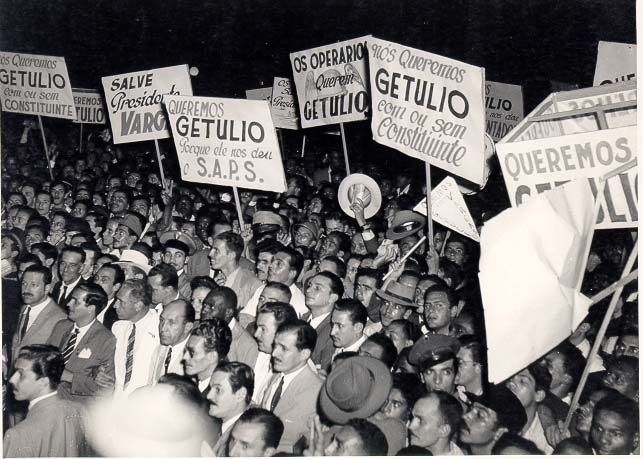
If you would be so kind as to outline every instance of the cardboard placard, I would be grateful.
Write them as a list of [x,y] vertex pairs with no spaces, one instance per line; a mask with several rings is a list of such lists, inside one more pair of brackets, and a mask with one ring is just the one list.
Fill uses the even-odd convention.
[[98,124],[106,124],[106,115],[101,95],[97,90],[73,88],[72,92],[76,109],[76,116],[75,123]]
[[368,41],[372,105],[373,109],[371,125],[374,141],[395,149],[478,184],[483,183],[485,118],[484,99],[484,69],[441,56],[371,37]]
[[366,64],[367,54],[367,36],[307,50],[291,53],[290,56],[297,93],[302,128],[353,121],[366,120],[370,105]]
[[102,81],[115,144],[169,138],[170,134],[162,104],[165,95],[177,95],[192,96],[192,88],[187,64],[168,67],[104,77]]
[[20,53],[0,52],[0,99],[2,111],[32,115],[36,115],[74,120],[76,115],[70,81],[64,57],[49,56]]
[[[636,126],[618,128],[528,141],[508,143],[498,143],[496,147],[506,185],[512,205],[519,206],[529,197],[553,188],[577,178],[588,178],[595,196],[599,187],[598,178],[637,157]],[[633,168],[610,179],[606,183],[602,206],[597,217],[597,229],[614,228],[624,228],[637,226],[638,218],[636,186],[638,174],[637,169]]]
[[266,87],[262,88],[252,89],[246,90],[246,99],[253,100],[265,100],[270,102],[272,95],[273,87]]
[[486,131],[495,142],[501,139],[522,120],[524,116],[522,87],[518,85],[509,84],[490,81],[485,81]]
[[264,101],[202,97],[193,97],[166,95],[165,102],[183,179],[194,182],[231,186],[277,192],[286,191],[286,181],[278,142],[268,103]]
[[636,78],[636,45],[602,41],[599,41],[598,45],[596,66],[593,85],[595,86],[628,81]]
[[276,128],[279,128],[295,130],[299,129],[299,120],[295,100],[292,80],[285,78],[275,77],[270,101],[273,120]]

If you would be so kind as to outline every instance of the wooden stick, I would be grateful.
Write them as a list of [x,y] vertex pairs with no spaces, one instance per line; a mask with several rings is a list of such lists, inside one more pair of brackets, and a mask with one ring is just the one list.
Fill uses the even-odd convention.
[[351,174],[350,172],[348,156],[346,140],[345,135],[344,127],[343,123],[339,123],[340,125],[340,130],[342,141],[344,155],[346,171],[347,176]]
[[[585,367],[578,385],[573,397],[564,425],[563,430],[566,431],[569,427],[573,415],[577,408],[580,397],[586,383],[590,370],[591,365],[597,354],[605,335],[607,328],[615,310],[617,302],[621,295],[624,285],[619,285],[613,295],[596,337],[594,343],[588,356]],[[631,271],[638,254],[638,241],[634,246],[623,271],[622,278],[626,277]]]
[[[405,255],[401,258],[400,263],[404,262],[427,238],[427,236],[423,236]],[[393,271],[389,271],[383,278],[383,280],[385,280],[389,277],[392,272]]]
[[238,215],[239,223],[240,227],[240,231],[243,231],[244,227],[244,222],[240,199],[239,197],[238,188],[235,186],[233,186],[233,192],[235,200],[236,207]]
[[426,180],[427,189],[426,190],[427,219],[427,229],[429,240],[429,244],[432,246],[434,242],[433,227],[432,213],[431,194],[432,189],[430,165],[427,161],[425,164]]
[[80,125],[80,138],[79,149],[79,153],[82,153],[83,135],[83,124],[85,124],[81,122]]
[[441,256],[443,256],[445,251],[446,245],[451,234],[451,230],[447,230],[447,232],[441,248],[440,255]]
[[306,143],[306,136],[304,133],[303,138],[302,145],[301,158],[304,158]]
[[629,274],[605,289],[595,295],[591,299],[592,305],[597,303],[601,301],[607,297],[611,294],[618,288],[626,285],[638,277],[638,268]]
[[50,177],[52,181],[54,180],[48,149],[47,143],[41,116],[39,114],[38,116],[39,124],[43,142],[46,157],[49,171]]
[[154,139],[155,147],[157,155],[161,177],[162,184],[164,189],[166,187],[166,183],[164,171],[162,162],[161,157],[159,144],[157,139]]

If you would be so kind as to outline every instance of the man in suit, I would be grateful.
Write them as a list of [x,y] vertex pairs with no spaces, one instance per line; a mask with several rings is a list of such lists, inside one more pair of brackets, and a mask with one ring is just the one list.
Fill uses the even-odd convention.
[[331,363],[335,348],[330,335],[331,329],[331,313],[335,304],[342,296],[344,292],[344,287],[341,279],[334,274],[326,271],[323,271],[312,277],[308,283],[306,290],[306,305],[309,309],[310,313],[301,318],[307,322],[317,331],[317,341],[311,357],[312,361],[321,369],[327,370]]
[[114,360],[115,366],[115,395],[128,395],[137,388],[150,384],[152,377],[152,363],[160,345],[159,336],[159,319],[155,310],[150,308],[151,298],[151,290],[146,281],[139,279],[127,279],[117,294],[116,310],[120,320],[113,325],[112,331],[116,338],[116,348]]
[[18,353],[15,365],[15,370],[9,382],[13,389],[13,393],[16,400],[29,402],[29,410],[26,418],[6,432],[3,439],[3,457],[74,457],[85,456],[90,452],[85,443],[84,424],[84,411],[80,405],[63,398],[56,392],[64,369],[64,360],[58,349],[49,345],[37,344],[23,347]]
[[65,309],[67,302],[71,295],[71,292],[82,279],[81,274],[82,268],[85,261],[85,251],[77,247],[71,246],[67,246],[62,249],[60,260],[58,266],[58,270],[61,280],[54,285],[51,295],[61,308]]
[[195,311],[191,304],[184,300],[175,300],[166,305],[161,314],[159,322],[159,327],[160,345],[159,351],[154,360],[155,364],[153,372],[153,383],[157,382],[161,376],[169,373],[184,374],[184,370],[182,360],[187,342],[194,325],[195,319]]
[[243,309],[257,289],[262,285],[261,281],[250,271],[240,266],[240,260],[244,247],[244,243],[241,236],[230,231],[226,231],[211,239],[211,249],[209,255],[212,269],[219,271],[214,280],[220,284],[232,289],[237,296],[238,303]]
[[104,308],[107,302],[107,296],[101,287],[93,283],[83,283],[75,288],[68,302],[68,313],[69,319],[58,322],[54,328],[48,343],[58,347],[62,351],[65,366],[58,389],[59,395],[64,398],[80,402],[85,402],[93,399],[101,387],[95,382],[99,369],[111,378],[114,379],[114,354],[116,346],[116,337],[96,319],[96,311]]
[[178,276],[174,267],[165,263],[160,263],[152,268],[148,274],[147,281],[151,289],[152,295],[152,303],[156,312],[160,315],[167,304],[172,301],[182,298],[178,289]]
[[103,309],[99,311],[96,318],[100,322],[109,330],[118,319],[118,315],[115,308],[116,299],[116,295],[125,280],[125,274],[120,265],[112,263],[106,263],[99,269],[94,277],[95,282],[103,288],[108,298],[107,304]]
[[273,369],[276,373],[266,390],[262,402],[262,407],[274,412],[282,421],[284,425],[284,432],[279,445],[279,450],[289,453],[293,453],[293,447],[299,438],[307,433],[309,424],[316,414],[317,400],[322,381],[320,377],[308,366],[308,361],[314,349],[317,336],[315,330],[306,322],[298,320],[282,324],[277,331],[273,347],[272,358]]
[[215,287],[208,294],[204,300],[201,314],[201,318],[205,320],[216,318],[224,320],[228,325],[232,334],[232,341],[228,355],[229,361],[236,361],[244,363],[251,368],[255,365],[257,359],[258,351],[257,344],[253,338],[241,325],[237,319],[237,297],[235,293],[232,289],[225,287]]
[[331,330],[330,335],[335,349],[333,357],[343,352],[357,352],[362,344],[368,338],[363,332],[368,317],[366,308],[357,300],[351,299],[339,299],[335,305],[331,314]]

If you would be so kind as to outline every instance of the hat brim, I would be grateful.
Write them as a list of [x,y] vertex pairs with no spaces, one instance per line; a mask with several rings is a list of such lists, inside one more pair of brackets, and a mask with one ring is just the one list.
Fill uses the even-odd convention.
[[371,194],[371,201],[364,209],[364,217],[367,219],[373,217],[380,209],[382,201],[381,191],[374,179],[364,174],[359,174],[352,174],[343,179],[339,186],[337,196],[341,209],[348,215],[354,218],[356,216],[350,207],[351,203],[349,199],[349,191],[355,184],[364,184]]
[[[377,412],[386,401],[392,386],[392,378],[391,374],[381,362],[371,357],[362,357],[363,364],[373,376],[374,383],[372,389],[364,403],[358,410],[352,411],[345,411],[338,407],[330,398],[326,390],[326,383],[321,387],[319,398],[319,403],[322,411],[327,418],[333,422],[339,424],[346,424],[350,419],[357,418],[365,419]],[[348,360],[346,360],[337,366],[345,365]]]
[[140,264],[135,262],[129,261],[116,261],[118,262],[114,262],[114,264],[119,265],[123,265],[130,264],[140,269],[147,275],[148,275],[152,267],[150,266]]
[[423,229],[425,225],[425,219],[421,215],[417,214],[410,217],[404,224],[413,223],[412,228],[407,230],[408,229],[402,229],[405,227],[402,225],[397,225],[387,230],[385,235],[386,239],[393,240],[393,241],[403,239],[403,238],[417,233]]
[[376,291],[376,295],[386,300],[388,300],[394,303],[411,308],[416,308],[419,306],[413,302],[409,302],[407,299],[394,295],[390,294],[384,290],[378,289]]
[[164,245],[171,239],[176,239],[180,241],[187,245],[189,250],[188,256],[192,256],[196,251],[196,243],[192,237],[185,233],[181,232],[181,239],[176,237],[176,231],[169,231],[162,234],[159,238],[159,242]]

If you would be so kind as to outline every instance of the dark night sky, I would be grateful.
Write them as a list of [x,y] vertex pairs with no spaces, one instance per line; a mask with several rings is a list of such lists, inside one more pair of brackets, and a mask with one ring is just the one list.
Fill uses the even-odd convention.
[[635,2],[631,0],[383,0],[201,0],[0,0],[0,50],[64,56],[74,87],[100,88],[100,76],[185,63],[199,67],[201,74],[193,82],[195,95],[244,97],[246,89],[270,84],[272,76],[291,76],[289,52],[369,34],[485,67],[487,79],[524,85],[527,111],[549,94],[549,80],[591,85],[598,40],[635,43]]

